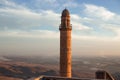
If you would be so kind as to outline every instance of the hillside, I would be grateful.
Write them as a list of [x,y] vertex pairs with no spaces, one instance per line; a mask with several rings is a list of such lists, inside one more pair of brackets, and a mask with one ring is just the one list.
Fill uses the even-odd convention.
[[[0,62],[0,80],[3,80],[1,79],[6,80],[10,79],[12,80],[27,79],[31,78],[32,77],[37,77],[41,75],[57,76],[59,73],[58,68],[59,66],[56,61],[48,60],[49,62],[44,61],[40,60],[39,63],[36,61],[34,63],[34,59],[32,62],[32,60],[28,60],[27,62],[26,58],[16,57],[18,58],[14,57],[4,57],[4,61],[2,57],[2,60]],[[77,71],[73,71],[73,76],[75,77],[79,77],[83,76],[81,77],[86,77],[87,74],[87,77],[92,77],[94,76],[92,72],[92,74],[88,72],[89,73],[85,72],[81,74],[81,73]]]
[[[42,75],[57,75],[58,74],[54,68],[54,70],[50,69],[51,68],[43,65],[37,64],[33,64],[22,62],[9,62],[3,61],[1,62],[0,60],[0,76],[17,78],[27,79],[32,77],[36,77]],[[4,77],[0,77],[2,78]]]
[[[54,58],[54,59],[49,58],[35,57],[22,57],[18,56],[20,57],[14,56],[14,57],[9,56],[5,56],[1,58],[0,59],[0,80],[17,80],[21,79],[25,80],[33,77],[37,77],[41,75],[57,76],[59,73],[59,64],[58,59]],[[72,69],[72,73],[73,77],[92,78],[96,77],[95,76],[95,71],[99,69],[103,69],[109,71],[111,73],[119,72],[120,68],[119,65],[120,67],[120,59],[118,58],[106,58],[98,57],[100,58],[96,57],[98,58],[73,58],[72,65],[73,63]]]

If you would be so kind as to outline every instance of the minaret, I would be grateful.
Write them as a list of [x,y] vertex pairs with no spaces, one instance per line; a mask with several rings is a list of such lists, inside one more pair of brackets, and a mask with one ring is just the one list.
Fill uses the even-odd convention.
[[60,32],[60,76],[63,77],[69,77],[70,78],[72,73],[71,72],[71,33],[72,27],[70,23],[70,15],[68,10],[66,9],[64,9],[62,13],[61,19],[61,23],[59,28]]

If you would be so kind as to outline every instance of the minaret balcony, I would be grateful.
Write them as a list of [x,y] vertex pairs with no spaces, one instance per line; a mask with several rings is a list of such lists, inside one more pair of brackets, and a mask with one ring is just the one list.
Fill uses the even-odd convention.
[[59,29],[60,30],[72,30],[72,25],[67,27],[65,26],[61,26],[60,24]]

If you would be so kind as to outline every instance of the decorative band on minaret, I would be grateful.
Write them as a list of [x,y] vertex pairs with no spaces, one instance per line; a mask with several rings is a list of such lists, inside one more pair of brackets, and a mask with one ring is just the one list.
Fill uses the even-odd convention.
[[70,14],[68,10],[66,9],[64,9],[62,13],[61,19],[61,23],[59,28],[60,32],[60,76],[63,77],[71,77],[72,75],[71,68],[72,70],[71,66],[72,62],[71,64],[71,33],[72,27],[70,23]]

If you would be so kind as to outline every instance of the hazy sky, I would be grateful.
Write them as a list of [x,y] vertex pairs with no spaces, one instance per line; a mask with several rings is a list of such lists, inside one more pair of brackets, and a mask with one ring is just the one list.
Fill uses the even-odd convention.
[[73,28],[72,33],[72,55],[75,56],[104,56],[109,55],[116,56],[120,56],[120,0],[0,0],[0,54],[4,55],[8,54],[13,55],[11,54],[18,55],[27,55],[31,56],[36,55],[43,55],[48,56],[59,55],[59,29],[61,13],[62,11],[65,7],[70,11],[71,15],[71,23]]

